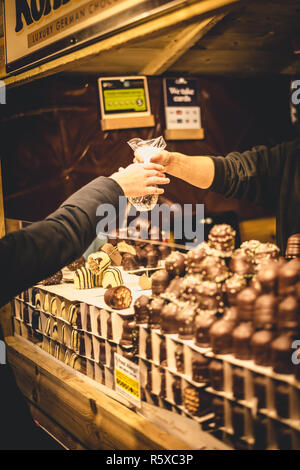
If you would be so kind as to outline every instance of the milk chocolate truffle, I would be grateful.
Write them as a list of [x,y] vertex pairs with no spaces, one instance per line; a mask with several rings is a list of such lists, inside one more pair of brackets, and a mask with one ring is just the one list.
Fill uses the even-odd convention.
[[183,306],[178,308],[176,319],[179,337],[179,338],[186,339],[191,339],[193,338],[194,330],[195,310],[192,305],[188,304],[183,304]]
[[181,278],[177,277],[172,280],[167,288],[164,293],[161,294],[162,297],[168,300],[173,301],[174,301],[180,298],[182,294],[184,287],[184,280]]
[[159,255],[157,251],[153,249],[153,250],[147,252],[146,259],[146,267],[150,268],[154,268],[157,267],[159,259]]
[[169,303],[163,307],[161,314],[160,323],[162,333],[169,334],[176,334],[177,332],[177,324],[176,319],[177,317],[178,309],[177,305],[173,304],[174,303]]
[[252,257],[256,256],[255,255],[256,250],[260,247],[261,243],[260,241],[256,240],[248,240],[250,241],[246,241],[241,244],[240,248],[243,250]]
[[219,391],[223,391],[224,389],[224,377],[223,362],[214,360],[210,362],[209,367],[209,374],[211,385],[213,389]]
[[162,245],[158,245],[158,249],[160,253],[160,259],[165,260],[171,253],[171,247],[167,245],[161,244]]
[[257,293],[254,289],[250,288],[245,288],[247,289],[244,289],[238,294],[237,299],[237,304],[239,320],[242,321],[251,321],[253,317],[254,311],[255,302],[257,298]]
[[203,355],[196,352],[193,352],[192,361],[192,379],[194,382],[201,383],[208,383],[209,381],[209,363],[210,363],[209,359],[204,356]]
[[294,350],[292,348],[292,344],[293,340],[291,336],[287,334],[282,334],[274,340],[271,344],[271,364],[273,368],[274,372],[281,374],[291,374],[294,370],[294,366],[292,362],[292,354]]
[[83,256],[77,259],[66,267],[71,271],[75,271],[80,268],[84,266],[85,266],[85,259]]
[[202,247],[203,248],[198,248],[191,250],[187,253],[186,260],[186,269],[189,274],[197,274],[201,273],[201,261],[206,257],[208,253],[206,248]]
[[257,275],[257,279],[260,284],[263,293],[277,293],[277,288],[279,268],[279,264],[273,261],[271,261],[265,264],[264,263],[263,269],[260,270]]
[[243,322],[235,328],[232,334],[233,342],[233,348],[234,356],[238,359],[244,360],[248,360],[252,358],[251,341],[251,337],[253,333],[253,329],[251,323],[252,322]]
[[172,387],[173,399],[175,403],[175,404],[180,405],[182,404],[182,389],[181,380],[178,376],[177,378],[175,378],[172,384]]
[[254,274],[254,271],[253,258],[243,250],[239,249],[233,253],[233,254],[229,263],[229,269],[234,273],[241,276],[250,277]]
[[107,290],[104,295],[104,300],[107,305],[112,308],[120,310],[129,308],[131,304],[132,300],[131,290],[124,286],[117,286],[119,287],[114,287]]
[[150,328],[156,329],[160,327],[160,315],[165,303],[164,299],[160,298],[155,298],[153,299],[152,299],[148,307],[149,316],[149,320],[148,320]]
[[214,226],[211,230],[208,236],[208,243],[210,248],[214,249],[219,251],[221,256],[231,256],[232,251],[234,250],[236,233],[234,229],[230,225],[224,224],[220,224]]
[[178,344],[175,351],[175,362],[176,370],[179,372],[183,373],[184,371],[184,357],[183,346],[182,344]]
[[295,258],[299,258],[300,256],[300,234],[298,233],[293,235],[292,235],[288,238],[285,256],[289,259]]
[[271,331],[267,330],[261,330],[254,333],[251,339],[251,347],[255,364],[263,366],[270,366],[271,350],[271,343],[273,339],[274,335]]
[[210,329],[214,322],[216,322],[216,317],[215,315],[207,314],[204,313],[200,315],[196,315],[194,325],[194,329],[195,333],[194,340],[196,345],[204,348],[209,347],[210,343]]
[[278,280],[278,293],[280,296],[284,296],[295,293],[295,286],[299,280],[299,273],[297,265],[291,261],[282,266],[279,271]]
[[299,302],[297,297],[293,295],[289,295],[279,304],[278,308],[278,312],[277,321],[278,329],[283,330],[297,330],[299,327]]
[[136,323],[139,324],[148,323],[149,319],[149,306],[150,300],[148,296],[144,295],[142,295],[135,301],[133,307],[134,307],[135,317]]
[[135,270],[139,268],[138,259],[136,255],[129,253],[123,253],[122,256],[122,266],[125,271],[131,271]]
[[57,285],[61,283],[62,279],[62,271],[59,271],[52,276],[42,281],[42,284],[46,286],[51,285]]
[[228,305],[232,306],[237,304],[237,296],[240,291],[247,287],[247,283],[244,277],[239,275],[240,274],[234,274],[234,275],[226,280],[223,286],[225,297],[226,300]]
[[152,285],[152,294],[155,295],[159,295],[162,293],[164,293],[167,288],[169,284],[169,275],[167,271],[165,270],[159,270],[154,273],[151,277]]
[[234,397],[238,399],[243,400],[245,397],[245,372],[243,368],[235,367],[233,369],[232,379],[233,379],[232,385],[232,389]]
[[278,303],[278,299],[274,294],[270,293],[271,294],[265,294],[258,297],[255,302],[253,320],[254,328],[259,329],[271,329],[274,327],[276,319]]
[[261,243],[255,250],[255,255],[254,260],[257,265],[261,264],[263,262],[274,259],[278,259],[280,255],[280,249],[274,244],[268,242],[266,243]]
[[222,259],[212,256],[208,256],[201,261],[201,274],[204,280],[213,281],[219,283],[224,281],[228,278],[229,274],[228,270],[225,263]]
[[290,398],[289,385],[284,383],[278,383],[275,387],[275,408],[278,416],[282,418],[286,418],[286,419],[290,417]]
[[171,277],[179,276],[184,275],[185,271],[185,262],[186,256],[180,252],[174,251],[165,259],[165,268]]
[[233,330],[234,326],[232,322],[229,322],[225,320],[219,320],[214,322],[210,329],[210,335],[211,345],[213,353],[218,354],[226,354],[231,353],[233,348],[232,335]]

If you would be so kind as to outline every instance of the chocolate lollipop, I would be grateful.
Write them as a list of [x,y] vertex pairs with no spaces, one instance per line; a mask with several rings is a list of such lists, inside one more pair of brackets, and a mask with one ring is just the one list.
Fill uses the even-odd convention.
[[106,291],[104,296],[104,300],[107,305],[112,308],[120,310],[129,308],[131,304],[132,300],[131,290],[124,286],[119,286],[117,287],[111,288]]

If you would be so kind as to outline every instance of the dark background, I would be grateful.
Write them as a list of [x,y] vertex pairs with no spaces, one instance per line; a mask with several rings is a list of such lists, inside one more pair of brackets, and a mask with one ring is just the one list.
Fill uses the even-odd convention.
[[[24,86],[8,90],[7,105],[0,108],[1,153],[6,217],[27,220],[37,220],[46,216],[74,191],[98,175],[108,175],[131,162],[133,154],[126,142],[133,137],[148,139],[162,135],[164,128],[164,118],[162,81],[160,77],[149,78],[149,87],[152,109],[156,122],[155,128],[101,132],[100,127],[97,81],[97,77],[57,75]],[[204,141],[186,141],[168,142],[168,149],[192,155],[224,155],[233,150],[245,150],[259,144],[271,145],[293,138],[289,108],[290,97],[289,78],[285,77],[256,79],[202,78],[198,79],[199,100],[205,136]],[[173,202],[190,203],[205,203],[206,214],[215,214],[230,210],[235,211],[242,220],[266,214],[262,209],[252,206],[245,201],[227,201],[219,195],[193,187],[173,177],[165,196]]]

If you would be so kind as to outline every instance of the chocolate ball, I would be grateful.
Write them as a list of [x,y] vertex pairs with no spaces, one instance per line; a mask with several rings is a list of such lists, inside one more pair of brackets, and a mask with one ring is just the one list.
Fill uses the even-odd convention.
[[186,339],[191,339],[193,338],[194,328],[195,310],[192,306],[188,304],[184,304],[183,306],[178,309],[176,317],[177,326],[178,330],[179,338]]
[[237,304],[239,320],[242,321],[251,321],[253,317],[254,311],[255,302],[257,298],[257,293],[254,289],[250,288],[245,288],[247,289],[244,289],[238,294],[237,299]]
[[135,301],[133,307],[134,307],[135,317],[136,323],[139,324],[148,323],[149,319],[149,306],[150,300],[148,296],[144,295],[142,295]]
[[207,255],[207,249],[201,248],[203,249],[197,249],[191,250],[187,253],[186,260],[186,268],[188,273],[191,274],[197,274],[201,273],[201,262]]
[[185,272],[185,262],[186,256],[180,252],[174,251],[165,259],[165,268],[171,277],[180,276],[184,274]]
[[165,291],[162,295],[162,297],[167,299],[171,301],[179,299],[181,296],[184,288],[183,279],[178,277],[176,277],[171,281],[169,285]]
[[201,274],[204,280],[213,281],[219,283],[224,281],[228,278],[229,274],[227,267],[225,263],[222,259],[212,256],[208,256],[202,260],[201,265]]
[[177,317],[178,309],[177,305],[173,304],[174,303],[169,303],[163,307],[160,320],[161,332],[165,334],[175,334],[178,332],[178,328],[176,319]]
[[279,304],[278,309],[278,314],[277,321],[278,329],[293,330],[298,330],[299,326],[299,302],[297,297],[293,295],[289,295]]
[[137,256],[130,253],[124,252],[126,253],[122,253],[122,266],[125,271],[130,271],[135,270],[139,268],[139,265]]
[[258,297],[255,302],[253,319],[254,327],[257,329],[272,329],[275,324],[277,312],[278,300],[273,293],[265,294]]
[[237,304],[237,296],[240,291],[244,289],[247,285],[246,281],[243,276],[237,275],[239,274],[234,274],[234,275],[226,280],[223,287],[224,292],[226,300],[227,300],[227,304],[231,306]]
[[169,275],[166,270],[159,270],[154,273],[151,277],[152,285],[152,294],[155,295],[159,295],[164,292],[165,292],[169,283]]
[[234,252],[234,253],[229,263],[229,268],[232,272],[241,276],[252,276],[254,273],[254,266],[252,261],[252,257],[248,255],[245,251],[239,249]]
[[234,229],[230,225],[224,224],[218,224],[213,227],[210,232],[208,236],[208,241],[209,247],[218,251],[223,252],[224,256],[230,256],[234,248],[235,244],[235,239],[236,233]]
[[233,342],[233,348],[234,356],[238,359],[244,360],[248,360],[252,358],[251,341],[251,337],[253,333],[253,329],[251,323],[252,322],[243,322],[237,326],[234,330],[232,334]]

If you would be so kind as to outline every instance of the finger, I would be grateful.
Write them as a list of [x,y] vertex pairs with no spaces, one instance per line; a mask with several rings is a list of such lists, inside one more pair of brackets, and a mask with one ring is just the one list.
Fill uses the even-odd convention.
[[159,185],[163,184],[163,185],[171,183],[169,178],[163,178],[154,176],[147,179],[146,185]]
[[148,163],[143,165],[144,169],[149,170],[165,171],[164,170],[164,166],[163,166],[159,164],[152,163]]
[[153,176],[157,177],[161,177],[164,178],[165,176],[165,174],[163,172],[155,170],[146,170],[146,175],[144,175],[148,178],[149,177],[153,177]]
[[147,194],[153,195],[151,194],[157,194],[159,195],[164,193],[164,189],[162,188],[161,188],[154,186],[151,186],[147,187]]

